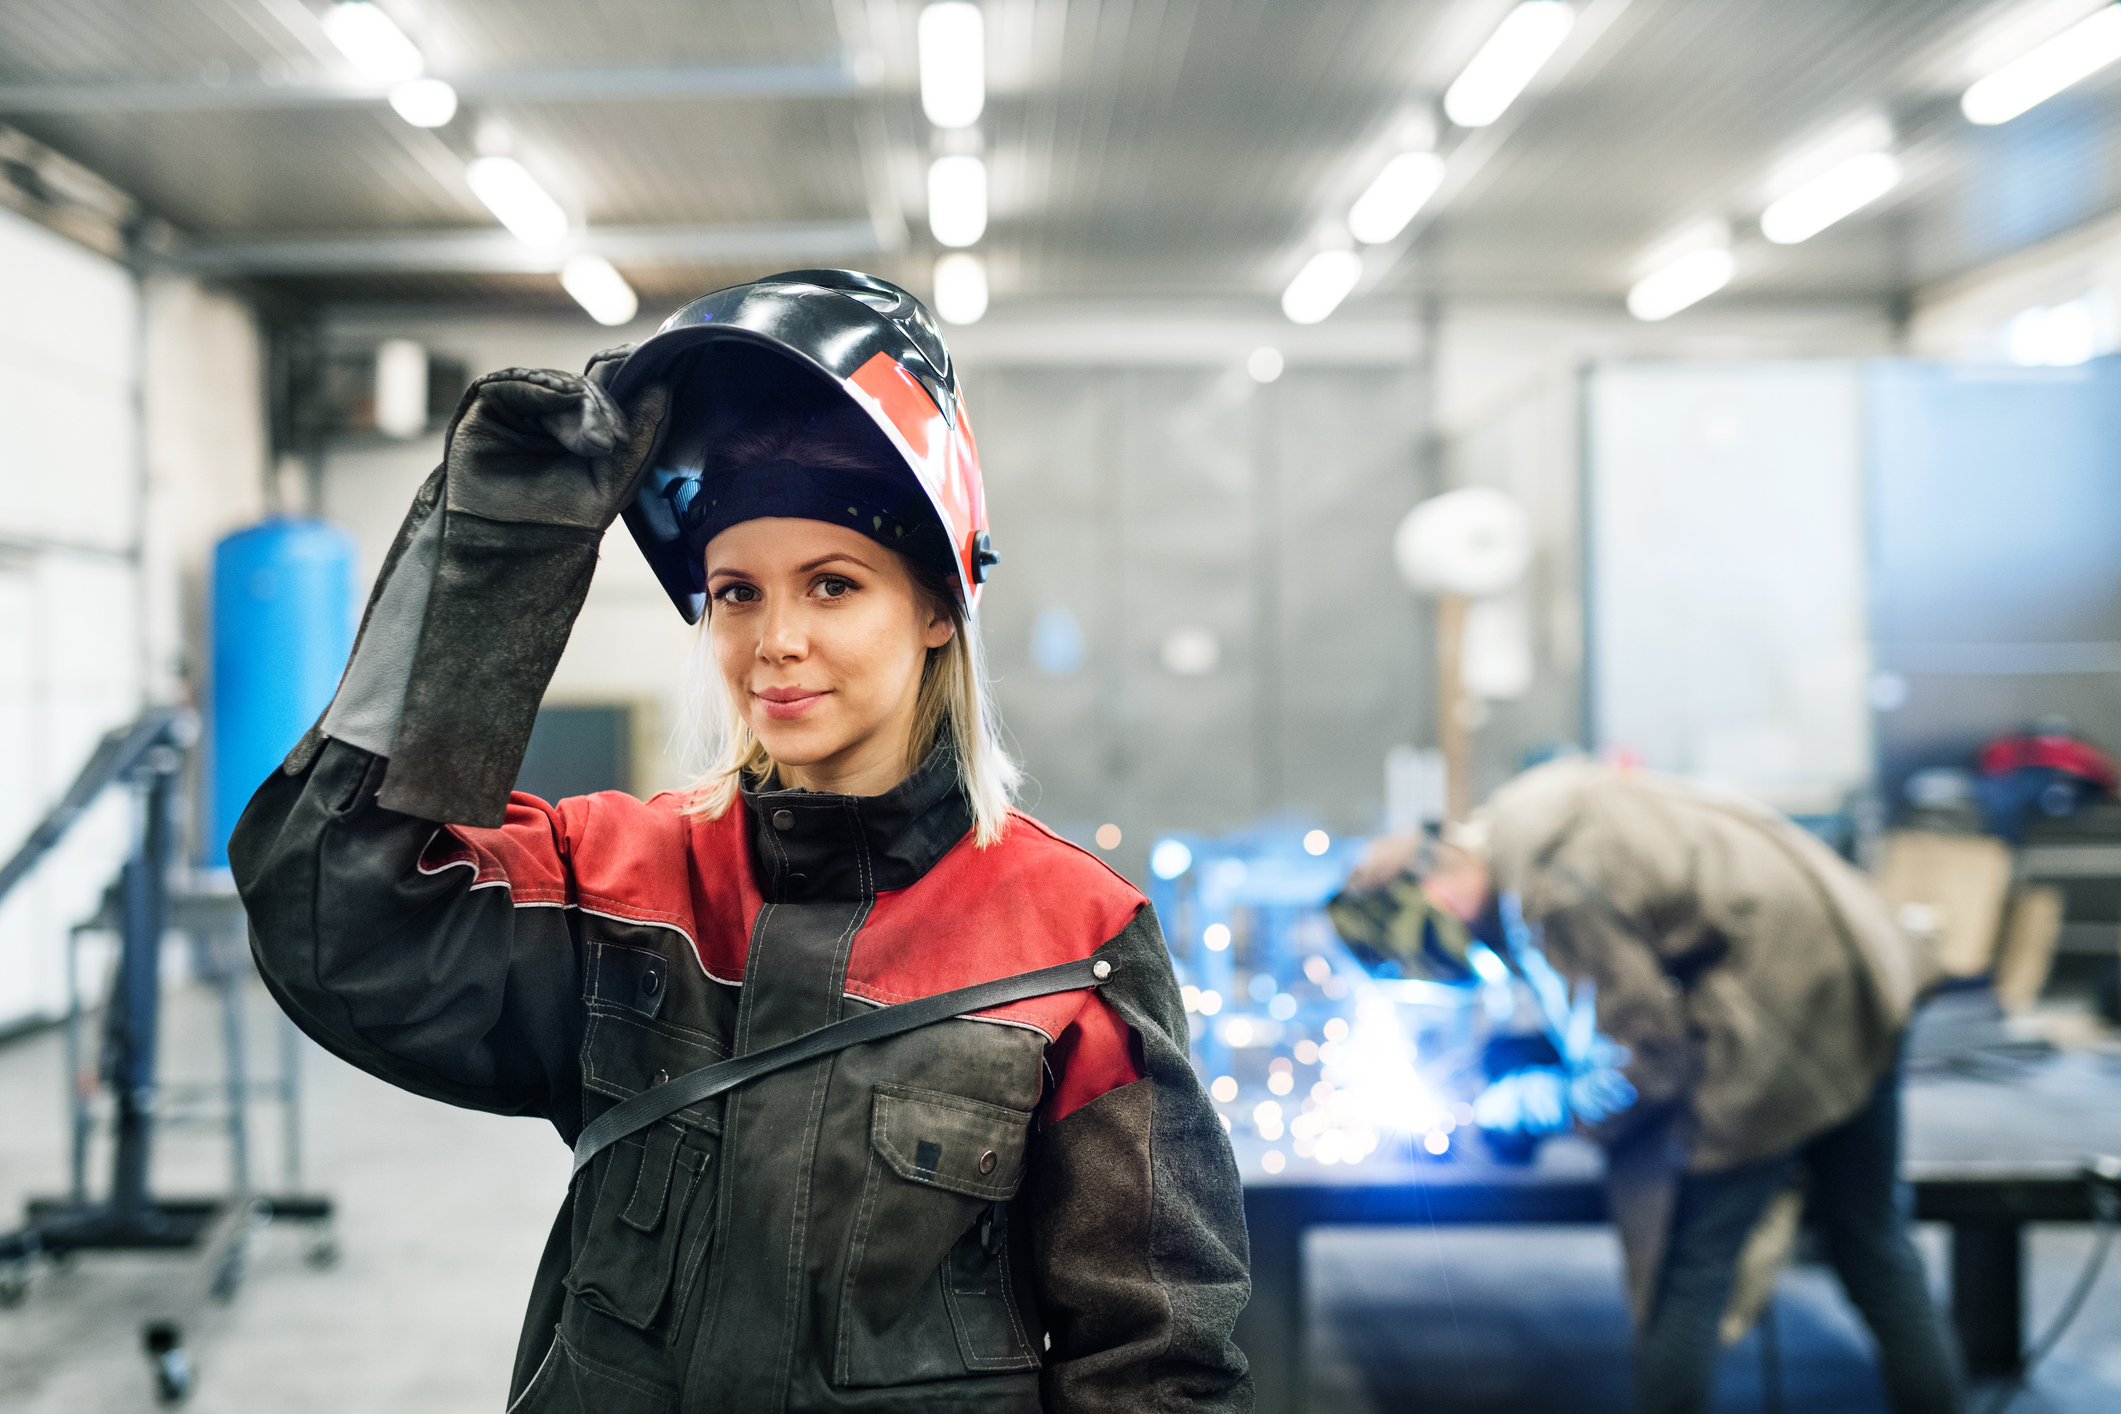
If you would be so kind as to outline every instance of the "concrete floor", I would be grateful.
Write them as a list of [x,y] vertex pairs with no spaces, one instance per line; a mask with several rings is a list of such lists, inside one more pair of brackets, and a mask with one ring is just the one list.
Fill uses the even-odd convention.
[[[198,1392],[187,1408],[202,1414],[497,1414],[502,1409],[528,1285],[568,1177],[568,1153],[547,1125],[455,1110],[398,1092],[305,1043],[307,1186],[336,1199],[340,1263],[323,1272],[304,1261],[314,1234],[298,1225],[267,1228],[240,1293],[226,1306],[209,1299],[209,1267],[192,1257],[83,1253],[64,1271],[44,1264],[25,1303],[0,1313],[0,1410],[18,1414],[129,1414],[156,1408],[140,1333],[146,1321],[174,1318],[184,1325],[198,1372]],[[64,1187],[61,1039],[48,1034],[0,1050],[0,1110],[11,1117],[0,1137],[0,1220],[12,1221],[25,1197]],[[219,1069],[219,1016],[210,993],[188,987],[172,995],[163,1050],[170,1079],[212,1079]],[[156,1187],[165,1194],[209,1193],[228,1184],[226,1146],[215,1132],[170,1134],[157,1148]],[[259,1189],[273,1191],[281,1168],[274,1113],[256,1106]],[[270,1070],[278,1015],[260,989],[253,989],[250,1032]],[[91,1167],[91,1191],[100,1191],[106,1170],[100,1161]]]
[[[84,1254],[64,1270],[42,1265],[26,1302],[0,1313],[0,1410],[10,1414],[130,1414],[156,1407],[139,1331],[151,1319],[182,1322],[199,1371],[198,1414],[499,1414],[530,1276],[567,1179],[567,1153],[546,1126],[457,1111],[403,1095],[305,1045],[308,1185],[337,1199],[340,1265],[319,1271],[304,1260],[314,1234],[294,1225],[266,1229],[241,1292],[225,1306],[208,1297],[209,1266],[193,1257]],[[1602,1229],[1386,1231],[1323,1230],[1312,1237],[1314,1409],[1342,1414],[1625,1411],[1628,1334],[1615,1241]],[[2091,1057],[2068,1057],[2041,1076],[2033,1102],[2021,1084],[1918,1078],[1910,1088],[1911,1123],[1967,1144],[2021,1143],[2043,1107],[2085,1114],[2070,1144],[2121,1148],[2121,1078]],[[1787,1410],[1883,1411],[1862,1329],[1824,1269],[1787,1273],[1777,1301]],[[60,1037],[53,1032],[0,1048],[0,1221],[11,1220],[26,1197],[64,1188]],[[2019,1403],[2014,1414],[2084,1414],[2121,1408],[2121,1259]],[[219,1074],[219,1018],[210,992],[188,986],[172,994],[164,1045],[171,1080],[211,1080]],[[157,1189],[169,1195],[212,1192],[228,1182],[226,1149],[216,1132],[176,1131],[157,1150]],[[2033,1231],[2032,1324],[2041,1328],[2064,1296],[2092,1239],[2086,1228]],[[1725,1357],[1719,1410],[1763,1409],[1761,1364],[1756,1336]],[[255,1107],[258,1187],[271,1192],[281,1168],[273,1114]],[[255,988],[249,1002],[250,1034],[269,1070],[278,1015]],[[1923,1239],[1938,1270],[1941,1235]]]

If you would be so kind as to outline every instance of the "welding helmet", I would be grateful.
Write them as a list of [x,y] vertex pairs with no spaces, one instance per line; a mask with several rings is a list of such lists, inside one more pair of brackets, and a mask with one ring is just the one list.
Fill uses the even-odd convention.
[[[727,526],[760,516],[788,516],[844,524],[898,551],[949,588],[969,614],[997,557],[991,548],[978,455],[947,348],[929,311],[907,291],[876,277],[844,270],[796,270],[716,291],[683,307],[630,353],[607,387],[623,408],[653,385],[669,389],[668,413],[624,521],[671,599],[688,622],[697,622],[707,606],[703,554],[708,541]],[[840,444],[852,433],[875,450],[857,471],[782,459],[725,468],[717,451],[745,432],[777,419],[829,427]]]

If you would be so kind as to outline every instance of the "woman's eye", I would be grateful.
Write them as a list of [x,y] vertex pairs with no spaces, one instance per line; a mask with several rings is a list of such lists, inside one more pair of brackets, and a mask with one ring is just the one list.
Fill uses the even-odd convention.
[[849,580],[829,576],[819,580],[816,591],[821,597],[830,598],[841,597],[853,591],[855,587]]
[[755,601],[759,594],[754,586],[741,583],[734,583],[725,586],[716,592],[714,597],[720,602],[731,604],[749,603]]

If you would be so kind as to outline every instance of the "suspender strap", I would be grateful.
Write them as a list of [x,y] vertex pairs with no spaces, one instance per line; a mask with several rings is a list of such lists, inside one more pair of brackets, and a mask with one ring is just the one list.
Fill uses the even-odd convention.
[[1112,975],[1113,963],[1091,957],[871,1011],[836,1022],[763,1050],[691,1071],[618,1103],[584,1128],[573,1148],[573,1170],[577,1173],[608,1145],[684,1108],[761,1076],[860,1044],[882,1040],[941,1021],[1025,999],[1071,991],[1095,989]]

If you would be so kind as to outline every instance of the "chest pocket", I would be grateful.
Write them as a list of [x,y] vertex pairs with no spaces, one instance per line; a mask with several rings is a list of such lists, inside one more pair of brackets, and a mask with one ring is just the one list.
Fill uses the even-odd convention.
[[[674,1331],[700,1273],[712,1237],[722,1112],[719,1099],[685,1109],[639,1133],[623,1138],[598,1155],[579,1181],[589,1185],[588,1218],[576,1226],[574,1260],[563,1283],[569,1293],[589,1309],[640,1331]],[[583,1057],[585,1089],[619,1100],[721,1059],[718,1048],[642,1024],[627,1012],[593,1009]]]
[[873,1387],[1036,1368],[1038,1363],[1019,1314],[1007,1236],[1007,1204],[1023,1180],[1030,1113],[907,1085],[881,1084],[874,1088],[868,1171],[852,1235],[840,1308],[833,1377],[843,1387]]

